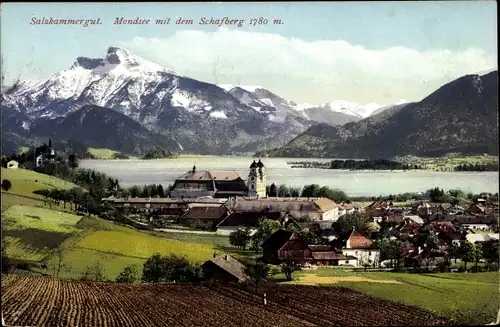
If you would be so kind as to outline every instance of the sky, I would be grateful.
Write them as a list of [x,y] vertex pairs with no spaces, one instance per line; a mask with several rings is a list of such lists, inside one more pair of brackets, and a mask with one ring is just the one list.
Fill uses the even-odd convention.
[[[104,58],[109,46],[122,47],[136,54],[187,76],[207,82],[221,84],[259,85],[289,100],[316,105],[336,100],[352,101],[361,104],[375,103],[381,105],[393,104],[401,100],[419,101],[445,83],[466,74],[481,73],[497,68],[497,10],[495,1],[418,1],[412,2],[341,2],[233,3],[2,3],[0,21],[2,69],[6,81],[30,79],[42,80],[59,71],[69,69],[77,57]],[[32,25],[32,19],[100,19],[100,25]],[[220,26],[199,23],[202,18],[245,20],[239,28],[237,24]],[[150,19],[150,24],[134,25],[114,24],[116,17]],[[178,18],[194,21],[192,25],[174,24]],[[169,18],[170,24],[156,24],[155,20]],[[268,23],[258,24],[260,17]]]

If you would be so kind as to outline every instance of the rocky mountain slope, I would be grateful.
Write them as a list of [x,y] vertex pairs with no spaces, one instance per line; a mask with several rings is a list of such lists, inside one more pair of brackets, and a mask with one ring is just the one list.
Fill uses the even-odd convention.
[[[175,150],[180,146],[184,151],[205,154],[225,154],[237,152],[250,152],[283,144],[309,127],[314,123],[306,116],[279,104],[267,106],[265,102],[259,107],[238,99],[231,93],[215,85],[192,79],[143,59],[124,49],[114,47],[110,47],[105,58],[99,59],[78,57],[70,69],[59,72],[40,82],[25,81],[2,93],[3,136],[21,140],[27,136],[45,136],[48,132],[43,129],[40,120],[57,119],[59,131],[67,130],[64,126],[69,120],[62,120],[86,105],[112,109],[123,116],[114,116],[114,120],[129,117],[155,134],[155,142],[159,139],[157,134],[163,135],[166,143],[175,147],[167,150]],[[84,134],[88,136],[99,134],[97,126],[86,124]],[[103,147],[105,142],[99,139],[92,139],[92,147]],[[114,135],[118,139],[127,138],[127,128]],[[124,126],[130,123],[122,122]],[[83,126],[77,127],[83,131]]]
[[[342,125],[348,122],[357,121],[364,117],[356,112],[357,108],[364,109],[361,106],[343,101],[338,101],[319,106],[315,106],[307,104],[298,104],[292,101],[287,100],[259,86],[218,85],[231,94],[241,102],[261,112],[275,113],[273,117],[276,121],[284,121],[285,117],[289,116],[294,117],[299,120],[302,119],[316,123],[326,123],[333,126]],[[354,110],[349,110],[349,104],[352,109]]]
[[136,121],[112,109],[90,105],[86,105],[65,117],[53,118],[41,118],[32,123],[30,130],[32,134],[45,139],[51,138],[57,140],[71,140],[76,141],[90,147],[96,144],[103,148],[114,149],[124,153],[136,154],[140,154],[145,152],[157,145],[167,148],[177,150],[182,150],[181,146],[175,141],[169,138],[150,131]]
[[283,147],[258,153],[260,155],[291,157],[324,157],[385,158],[406,155],[443,155],[450,152],[498,154],[498,70],[484,75],[466,75],[443,86],[419,102],[396,105],[380,113],[357,122],[348,123],[342,126],[333,126],[322,124],[313,126]]

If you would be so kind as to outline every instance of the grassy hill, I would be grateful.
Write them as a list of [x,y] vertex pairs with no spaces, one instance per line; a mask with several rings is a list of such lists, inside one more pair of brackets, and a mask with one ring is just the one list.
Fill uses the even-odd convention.
[[[70,182],[62,180],[56,177],[35,172],[30,170],[20,169],[11,169],[1,168],[1,180],[6,179],[11,181],[13,187],[7,192],[1,191],[2,212],[13,205],[28,205],[34,207],[44,206],[43,197],[40,195],[34,194],[33,191],[44,189],[53,189],[57,188],[62,189],[70,189],[78,186]],[[64,210],[61,205],[59,209]]]
[[[141,266],[148,257],[157,252],[164,255],[171,253],[184,255],[193,262],[205,261],[213,255],[215,245],[208,243],[200,244],[150,235],[126,226],[119,225],[99,218],[78,216],[66,208],[52,204],[50,208],[45,205],[42,197],[32,193],[36,190],[56,188],[70,189],[78,186],[55,177],[21,169],[2,169],[2,179],[9,179],[13,187],[7,192],[2,191],[2,225],[6,246],[6,252],[9,258],[17,262],[48,263],[53,263],[56,258],[55,250],[60,250],[67,265],[59,277],[79,277],[86,267],[97,262],[102,266],[106,278],[113,279],[129,264],[136,264]],[[38,272],[53,273],[50,269],[38,268]]]

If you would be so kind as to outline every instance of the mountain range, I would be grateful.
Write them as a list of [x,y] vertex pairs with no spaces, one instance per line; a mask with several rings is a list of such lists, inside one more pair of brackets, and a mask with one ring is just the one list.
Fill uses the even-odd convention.
[[347,123],[341,126],[333,126],[326,124],[314,125],[282,147],[260,152],[256,154],[260,156],[297,157],[388,158],[407,155],[432,156],[440,156],[450,153],[479,154],[491,154],[498,155],[498,70],[481,76],[476,74],[463,76],[443,86],[419,102],[399,104],[387,107],[360,121]]
[[325,122],[334,125],[361,120],[363,116],[353,111],[324,106],[318,107],[296,104],[260,87],[216,85],[193,79],[144,59],[123,48],[109,47],[105,58],[78,57],[70,68],[54,74],[42,81],[22,81],[2,91],[2,152],[11,152],[33,141],[50,137],[54,139],[70,139],[92,147],[105,147],[131,154],[142,154],[148,147],[161,146],[171,151],[204,154],[250,153],[272,147],[280,146],[318,122]]
[[251,153],[275,156],[309,156],[372,157],[411,154],[438,154],[456,150],[460,152],[497,152],[498,134],[496,129],[497,105],[497,71],[482,76],[468,75],[449,83],[419,102],[407,103],[403,100],[395,104],[384,106],[373,104],[364,105],[338,100],[321,105],[296,104],[260,86],[217,85],[190,78],[142,58],[122,48],[109,47],[104,58],[78,57],[68,69],[56,73],[41,81],[22,81],[2,90],[1,99],[2,113],[2,152],[13,153],[20,147],[47,140],[66,141],[94,148],[107,148],[139,156],[157,145],[172,152],[220,155]]

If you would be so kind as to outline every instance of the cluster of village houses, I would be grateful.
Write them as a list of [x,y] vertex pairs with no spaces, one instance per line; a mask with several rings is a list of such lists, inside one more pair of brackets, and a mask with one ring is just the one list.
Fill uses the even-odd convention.
[[[409,260],[418,260],[431,255],[438,256],[454,243],[459,244],[462,239],[474,243],[498,240],[498,203],[488,203],[484,200],[479,199],[466,208],[446,203],[433,203],[421,200],[410,207],[394,207],[391,202],[377,201],[364,208],[352,203],[338,203],[326,198],[288,198],[266,197],[265,190],[267,179],[264,164],[260,160],[251,164],[247,183],[235,172],[221,172],[197,171],[196,167],[178,178],[175,182],[167,198],[120,198],[110,197],[102,200],[116,207],[127,208],[132,211],[151,214],[152,219],[170,219],[184,222],[187,226],[190,221],[200,221],[209,225],[213,233],[225,235],[242,228],[248,228],[255,232],[263,219],[271,219],[279,221],[283,227],[293,224],[300,229],[307,228],[312,232],[327,238],[331,242],[327,245],[314,245],[290,229],[283,228],[271,235],[262,245],[264,260],[269,263],[277,263],[286,261],[299,262],[311,266],[380,266],[380,251],[367,236],[354,229],[342,234],[336,233],[332,228],[332,223],[345,214],[359,212],[369,218],[375,226],[383,224],[390,227],[392,239],[409,240],[416,235],[425,224],[437,235],[440,245],[433,254],[420,248],[409,248],[407,256]],[[236,265],[229,256],[215,256],[210,262],[219,265]]]

